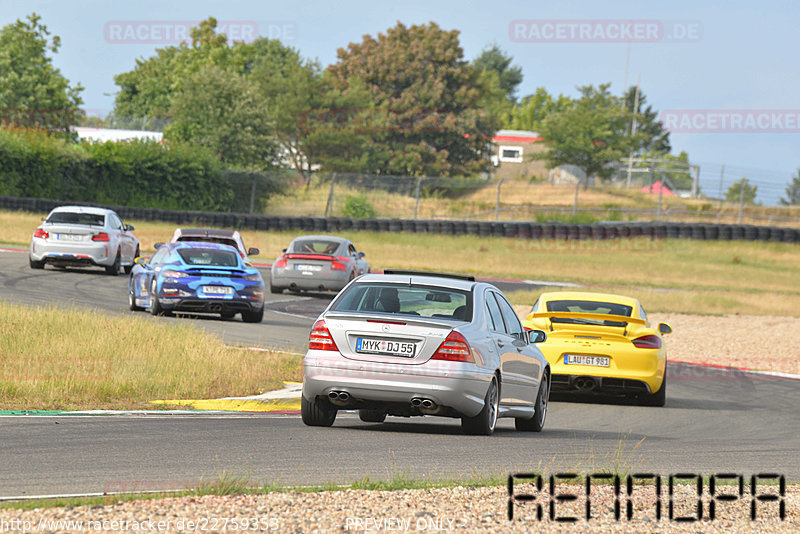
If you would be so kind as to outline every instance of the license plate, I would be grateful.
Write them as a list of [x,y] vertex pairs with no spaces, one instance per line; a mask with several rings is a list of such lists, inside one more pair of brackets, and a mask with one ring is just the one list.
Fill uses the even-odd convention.
[[412,358],[415,352],[415,344],[410,342],[402,342],[374,339],[357,338],[356,351],[362,353],[407,357]]
[[610,367],[610,357],[593,356],[564,354],[564,365],[578,365],[591,366]]
[[322,266],[318,265],[313,265],[297,264],[299,265],[295,265],[295,269],[301,271],[320,271],[322,270]]
[[232,294],[233,290],[231,287],[221,286],[204,286],[203,291],[205,294],[218,295],[228,295]]
[[83,235],[67,234],[57,234],[57,239],[59,240],[70,241],[82,241],[83,239]]

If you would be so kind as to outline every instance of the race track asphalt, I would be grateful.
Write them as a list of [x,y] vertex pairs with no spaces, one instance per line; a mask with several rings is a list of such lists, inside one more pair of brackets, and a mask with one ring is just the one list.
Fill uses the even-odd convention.
[[[463,436],[457,420],[427,417],[414,419],[390,418],[383,424],[363,424],[354,413],[341,413],[333,428],[306,428],[295,414],[166,415],[74,416],[2,416],[0,424],[0,496],[162,489],[211,481],[223,473],[242,475],[252,481],[305,485],[403,476],[421,478],[460,478],[546,470],[551,473],[563,471],[678,474],[683,473],[738,473],[748,477],[761,473],[780,473],[790,481],[800,481],[800,381],[760,375],[715,371],[704,367],[670,364],[667,407],[648,408],[610,399],[583,402],[561,398],[551,403],[545,430],[540,434],[515,432],[512,421],[502,420],[494,437]],[[123,316],[133,313],[127,310],[127,276],[110,277],[97,270],[30,270],[25,253],[0,252],[0,298],[27,305],[75,306]],[[297,296],[269,294],[268,311],[260,325],[202,317],[152,318],[164,322],[191,321],[231,343],[303,351],[313,319],[329,302],[330,296]]]

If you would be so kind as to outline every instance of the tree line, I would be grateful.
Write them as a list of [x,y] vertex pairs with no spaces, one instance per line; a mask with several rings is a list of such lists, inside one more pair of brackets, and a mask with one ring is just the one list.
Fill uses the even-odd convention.
[[[490,170],[491,139],[499,128],[537,131],[550,148],[539,156],[551,168],[564,164],[578,165],[590,178],[607,179],[617,171],[619,161],[629,157],[671,159],[677,163],[686,162],[688,155],[671,156],[670,138],[642,90],[630,86],[621,96],[611,93],[610,84],[579,86],[577,98],[550,94],[543,86],[524,98],[516,96],[524,74],[498,45],[489,45],[472,61],[465,59],[457,30],[446,30],[433,23],[407,26],[399,22],[385,31],[338,49],[336,62],[325,67],[276,39],[259,38],[251,42],[232,42],[217,30],[217,21],[211,16],[190,31],[191,42],[157,48],[151,57],[137,59],[134,67],[113,77],[118,88],[112,113],[103,121],[104,126],[163,130],[166,142],[201,147],[213,154],[225,168],[249,172],[291,167],[308,183],[315,171],[395,175],[460,177],[477,176]],[[52,65],[50,54],[57,53],[61,40],[51,35],[36,13],[0,29],[0,121],[7,125],[38,128],[69,135],[70,126],[89,121],[82,113],[81,84],[73,85]],[[787,187],[786,204],[799,203],[796,180]]]

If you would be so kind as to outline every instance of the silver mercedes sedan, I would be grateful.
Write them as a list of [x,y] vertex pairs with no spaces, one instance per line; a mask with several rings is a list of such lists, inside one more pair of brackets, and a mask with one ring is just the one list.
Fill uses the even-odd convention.
[[550,373],[548,363],[535,343],[544,341],[547,335],[541,330],[526,331],[503,293],[493,285],[476,281],[473,277],[403,271],[386,271],[382,274],[366,274],[355,279],[342,290],[313,325],[305,358],[301,410],[303,422],[311,426],[332,426],[339,409],[357,409],[362,421],[380,423],[389,415],[402,417],[431,415],[459,418],[466,434],[491,435],[499,417],[514,417],[517,430],[541,432],[545,422],[550,388]]
[[135,227],[124,224],[116,212],[103,208],[80,206],[62,206],[52,210],[41,225],[35,230],[31,239],[29,254],[29,266],[34,269],[43,269],[47,263],[60,268],[71,266],[94,266],[103,267],[109,275],[117,275],[122,267],[127,274],[131,271],[135,259],[139,254],[139,240],[131,233]]

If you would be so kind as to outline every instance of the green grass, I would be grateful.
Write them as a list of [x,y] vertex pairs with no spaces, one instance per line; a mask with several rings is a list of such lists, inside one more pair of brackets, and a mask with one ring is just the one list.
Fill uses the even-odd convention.
[[169,325],[144,317],[120,317],[76,309],[26,307],[0,301],[0,409],[11,410],[130,409],[143,408],[154,409],[148,402],[159,399],[200,399],[250,395],[280,388],[283,380],[302,380],[302,355],[272,351],[265,352],[225,346],[218,338],[188,323]]
[[397,491],[409,489],[426,489],[456,487],[491,487],[502,486],[507,483],[507,475],[474,476],[437,479],[416,478],[397,473],[387,480],[373,480],[367,477],[348,484],[332,483],[316,485],[283,485],[272,482],[254,482],[247,475],[234,475],[223,472],[209,481],[201,481],[196,487],[159,492],[135,492],[86,497],[75,497],[6,501],[0,502],[0,509],[23,510],[32,510],[42,508],[51,508],[85,506],[107,506],[122,502],[159,499],[169,497],[180,497],[214,495],[220,496],[235,495],[251,495],[294,492],[311,493],[330,491],[365,490],[370,491]]
[[[0,502],[0,509],[20,511],[53,508],[69,508],[81,506],[110,506],[125,502],[211,495],[221,496],[240,495],[261,495],[275,493],[311,493],[356,490],[371,491],[395,491],[463,487],[507,487],[509,473],[503,474],[435,479],[417,478],[396,474],[387,480],[373,480],[367,477],[348,484],[332,483],[317,485],[283,485],[272,482],[255,483],[247,475],[233,475],[223,472],[211,480],[203,481],[195,487],[159,492],[138,492],[111,494],[101,496],[36,499]],[[571,471],[577,475],[577,479],[560,479],[558,485],[585,485],[585,476],[594,473],[606,473],[619,476],[623,483],[630,472],[620,472],[612,465],[610,469],[580,469]],[[541,476],[545,480],[549,480],[550,473],[530,470],[519,470],[515,472]],[[690,479],[677,479],[674,483],[679,486],[694,486],[696,482]],[[734,486],[737,482],[729,480],[716,480],[718,486]],[[531,482],[530,478],[514,478],[514,485],[523,485]],[[636,485],[655,485],[654,480],[636,479]],[[759,481],[760,486],[774,486],[778,484],[777,480]],[[708,487],[710,476],[703,475],[704,487]],[[668,483],[668,477],[664,475],[661,482],[663,489]],[[593,483],[593,488],[608,484]],[[787,485],[795,484],[787,480]]]

